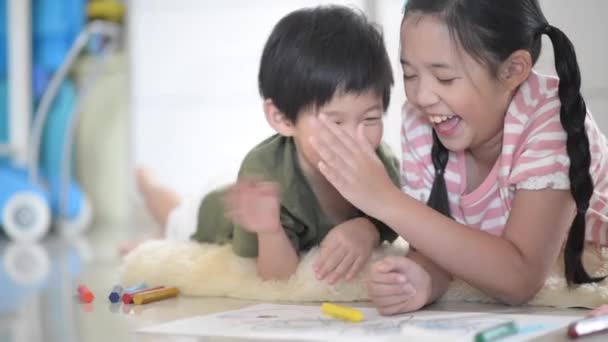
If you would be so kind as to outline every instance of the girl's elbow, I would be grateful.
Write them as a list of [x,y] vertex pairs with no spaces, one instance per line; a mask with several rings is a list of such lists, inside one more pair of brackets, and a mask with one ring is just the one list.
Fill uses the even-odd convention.
[[505,304],[512,305],[517,305],[517,306],[526,304],[532,300],[541,289],[544,285],[544,281],[525,281],[520,284],[513,286],[506,291],[502,299]]

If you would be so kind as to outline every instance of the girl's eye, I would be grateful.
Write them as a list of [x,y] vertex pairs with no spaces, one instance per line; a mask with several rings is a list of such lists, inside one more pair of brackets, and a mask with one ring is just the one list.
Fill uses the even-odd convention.
[[407,81],[415,79],[418,76],[414,75],[408,75],[404,74],[403,77],[405,81]]
[[451,85],[455,79],[456,78],[451,78],[449,79],[438,79],[439,82],[444,85]]

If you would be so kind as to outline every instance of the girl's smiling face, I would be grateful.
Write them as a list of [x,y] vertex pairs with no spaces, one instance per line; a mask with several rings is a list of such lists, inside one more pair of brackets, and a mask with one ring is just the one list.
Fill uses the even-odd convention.
[[505,113],[512,97],[512,92],[494,77],[488,68],[467,54],[452,37],[446,25],[437,17],[430,15],[422,15],[415,12],[407,15],[401,27],[401,59],[407,100],[424,114],[436,131],[439,138],[446,148],[453,151],[470,150],[473,155],[478,153],[486,155],[488,151],[500,151]]

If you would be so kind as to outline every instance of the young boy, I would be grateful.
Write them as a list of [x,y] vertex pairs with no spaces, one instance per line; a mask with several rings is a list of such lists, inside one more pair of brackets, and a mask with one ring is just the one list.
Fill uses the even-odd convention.
[[238,256],[257,258],[258,273],[264,279],[285,279],[295,272],[302,252],[320,244],[320,255],[314,267],[318,278],[332,283],[355,276],[369,258],[374,247],[384,240],[393,241],[397,235],[382,223],[369,218],[342,197],[319,172],[317,165],[320,158],[311,146],[310,137],[317,127],[319,115],[324,115],[343,126],[352,137],[362,132],[375,149],[387,172],[396,185],[399,181],[398,162],[381,142],[383,127],[382,117],[388,106],[393,82],[392,71],[381,34],[362,14],[342,6],[325,6],[298,10],[287,15],[274,28],[264,47],[260,65],[258,81],[266,120],[277,133],[260,143],[249,152],[242,163],[236,184],[210,193],[199,203],[182,203],[178,196],[154,182],[144,170],[138,174],[139,186],[152,213],[159,222],[165,225],[167,238],[190,238],[196,241],[214,243],[230,243]]

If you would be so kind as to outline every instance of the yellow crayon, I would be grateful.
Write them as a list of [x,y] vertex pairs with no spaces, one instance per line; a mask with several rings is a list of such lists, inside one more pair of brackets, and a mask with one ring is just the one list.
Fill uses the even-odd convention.
[[323,303],[321,308],[323,313],[336,318],[353,322],[359,322],[363,320],[364,316],[362,312],[356,309],[338,305],[330,303]]
[[161,300],[177,296],[179,293],[179,289],[175,287],[165,287],[156,290],[152,290],[135,294],[133,298],[133,304],[139,305]]

